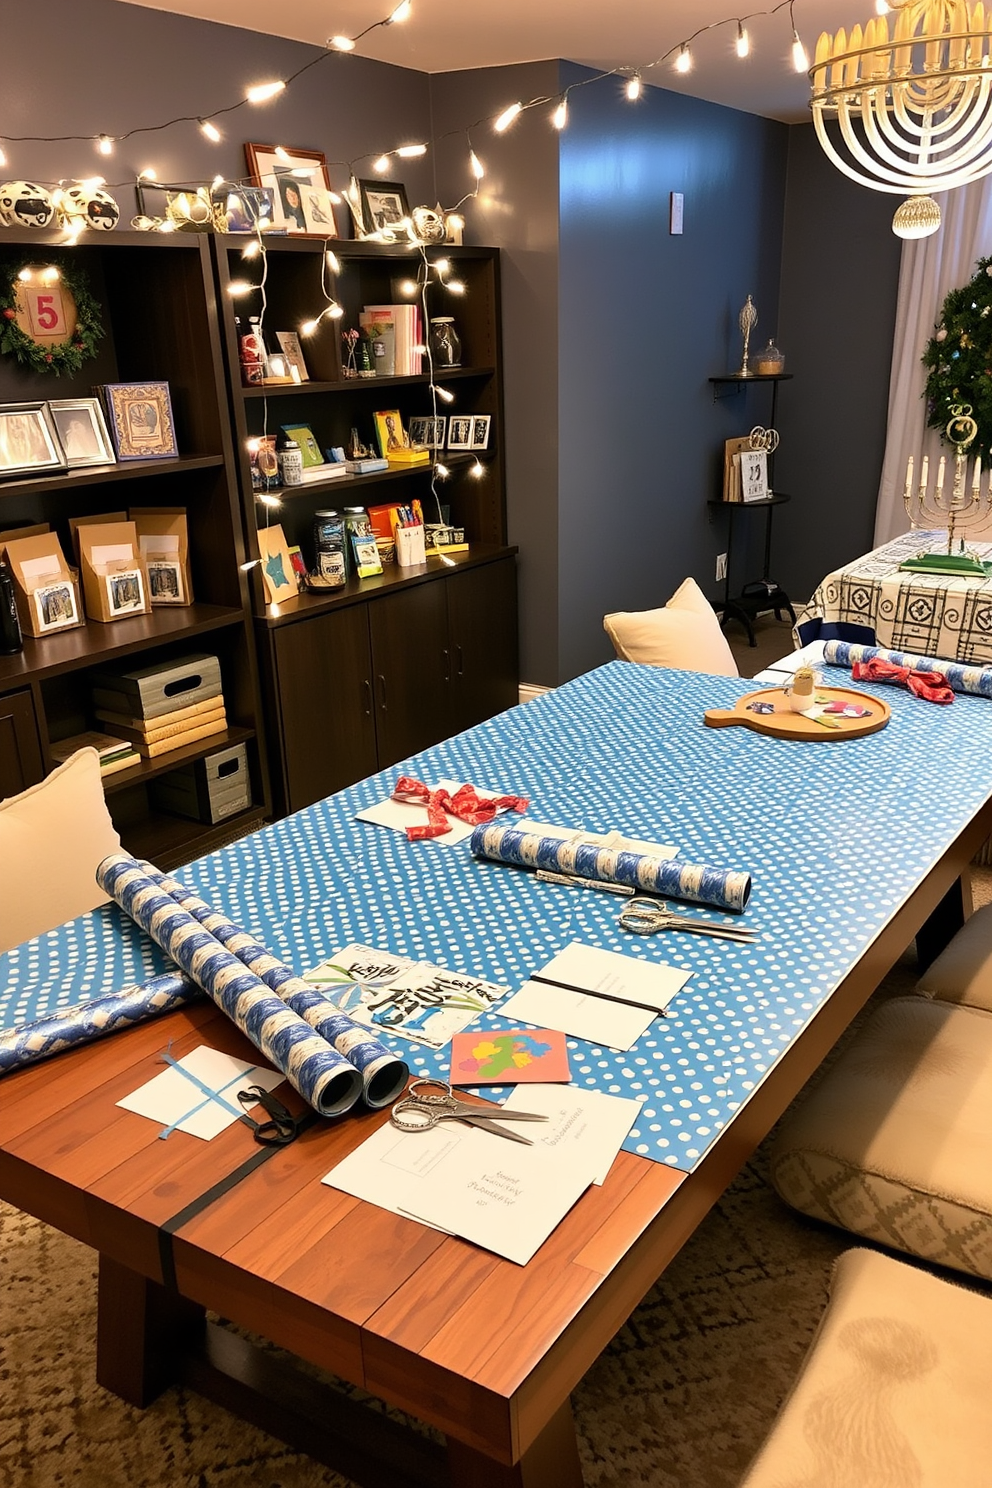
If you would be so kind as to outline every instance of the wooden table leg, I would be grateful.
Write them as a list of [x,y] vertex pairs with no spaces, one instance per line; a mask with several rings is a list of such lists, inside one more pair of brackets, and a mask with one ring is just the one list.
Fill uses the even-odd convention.
[[917,957],[921,971],[926,970],[973,911],[970,874],[966,872],[951,887],[923,925],[916,937]]
[[101,1254],[99,1264],[97,1344],[97,1382],[134,1406],[144,1408],[182,1374],[182,1351],[202,1333],[205,1322],[205,1309]]
[[511,1467],[501,1464],[450,1438],[447,1445],[450,1488],[582,1488],[583,1482],[570,1403],[567,1399],[517,1465]]

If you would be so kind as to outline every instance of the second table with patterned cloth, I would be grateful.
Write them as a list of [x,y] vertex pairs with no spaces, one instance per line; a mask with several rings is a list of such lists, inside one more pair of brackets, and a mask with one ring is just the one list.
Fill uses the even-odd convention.
[[[808,604],[798,612],[795,631],[800,646],[819,639],[838,639],[978,665],[992,664],[992,578],[967,577],[900,571],[899,564],[921,552],[946,552],[947,533],[942,531],[913,531],[878,548],[827,575],[817,587]],[[986,561],[992,556],[992,544],[968,542],[967,549]]]
[[[863,740],[799,743],[703,726],[705,708],[731,705],[752,683],[613,663],[180,870],[179,875],[301,970],[355,940],[515,986],[572,940],[681,967],[693,973],[668,1010],[626,1054],[568,1039],[575,1083],[640,1100],[642,1112],[603,1186],[590,1188],[525,1267],[321,1185],[318,1179],[388,1118],[381,1112],[321,1122],[264,1161],[239,1123],[207,1144],[179,1132],[169,1136],[115,1102],[158,1072],[167,1045],[176,1058],[202,1042],[252,1059],[250,1045],[207,1001],[0,1079],[0,1195],[101,1252],[97,1377],[136,1404],[178,1377],[368,1486],[449,1483],[454,1488],[573,1488],[582,1482],[567,1396],[914,936],[931,927],[934,948],[961,922],[961,873],[992,829],[992,702],[962,695],[941,709],[894,689],[876,689],[893,708],[889,727]],[[450,847],[355,821],[355,812],[386,797],[399,771],[432,781],[448,777],[529,797],[533,818],[677,843],[683,861],[751,871],[754,891],[743,921],[760,933],[754,946],[674,933],[634,939],[618,928],[616,898],[538,882],[530,872],[472,859],[467,840]],[[0,1028],[161,970],[165,957],[112,905],[0,956]],[[444,1447],[345,1400],[332,1413],[314,1381],[219,1325],[204,1326],[206,1307],[428,1422],[446,1435]],[[448,1057],[384,1033],[419,1075],[445,1072]],[[491,1012],[480,1026],[506,1026]]]

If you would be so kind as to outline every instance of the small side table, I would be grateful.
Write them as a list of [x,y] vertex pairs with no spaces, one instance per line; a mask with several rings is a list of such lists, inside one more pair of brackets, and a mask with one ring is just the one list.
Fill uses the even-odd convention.
[[[745,628],[750,646],[757,646],[753,623],[758,615],[771,610],[780,621],[785,611],[794,625],[796,618],[794,608],[787,594],[770,576],[770,566],[773,508],[790,500],[790,495],[776,493],[764,500],[748,503],[709,501],[708,506],[729,512],[729,520],[727,569],[723,598],[714,602],[714,608],[720,616],[723,627],[729,619],[737,619]],[[741,592],[732,598],[730,594],[730,578],[737,513],[765,512],[765,541],[762,577],[758,580],[745,584]]]

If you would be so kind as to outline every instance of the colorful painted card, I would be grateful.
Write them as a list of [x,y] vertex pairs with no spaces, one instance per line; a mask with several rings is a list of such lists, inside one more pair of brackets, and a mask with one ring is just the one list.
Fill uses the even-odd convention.
[[484,1030],[456,1034],[453,1038],[449,1082],[452,1086],[503,1085],[531,1082],[554,1084],[569,1081],[570,1072],[565,1035],[558,1031],[528,1028],[503,1032]]

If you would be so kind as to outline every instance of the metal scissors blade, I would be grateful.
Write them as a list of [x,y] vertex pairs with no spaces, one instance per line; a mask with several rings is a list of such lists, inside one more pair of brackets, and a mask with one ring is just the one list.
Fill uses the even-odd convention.
[[549,1119],[543,1114],[508,1111],[498,1105],[489,1110],[476,1104],[458,1100],[447,1083],[437,1080],[417,1080],[412,1083],[405,1096],[394,1104],[390,1118],[393,1124],[403,1131],[416,1131],[429,1130],[442,1119],[455,1119],[529,1145],[530,1139],[502,1128],[498,1123],[504,1121],[543,1121]]
[[720,925],[678,914],[667,909],[663,902],[645,898],[635,898],[624,906],[618,918],[619,925],[630,932],[637,934],[652,934],[667,930],[686,931],[716,938],[728,939],[747,944],[754,941],[756,932],[748,927]]

